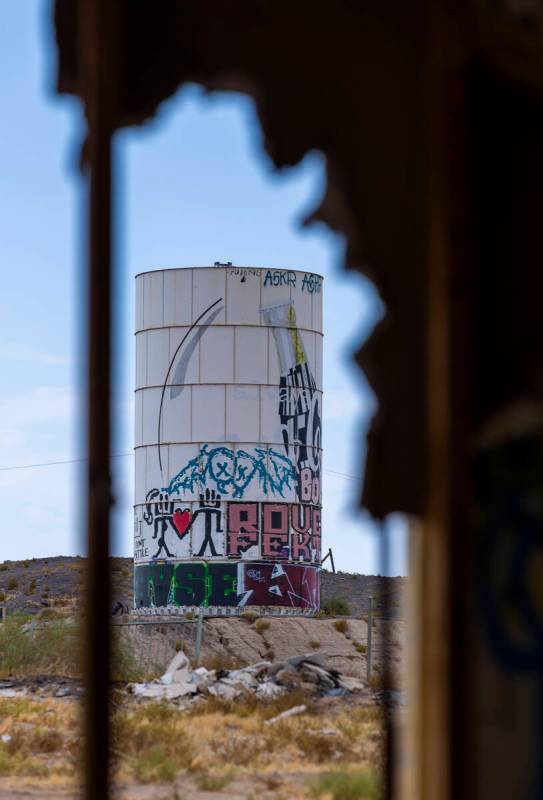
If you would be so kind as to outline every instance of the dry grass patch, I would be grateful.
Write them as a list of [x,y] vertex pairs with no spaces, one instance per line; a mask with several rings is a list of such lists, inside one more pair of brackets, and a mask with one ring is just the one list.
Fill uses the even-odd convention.
[[306,714],[311,715],[318,713],[313,695],[303,689],[294,689],[283,694],[272,700],[262,700],[253,693],[249,693],[234,700],[228,701],[213,695],[208,696],[205,701],[194,705],[185,712],[186,716],[197,717],[216,714],[241,718],[255,717],[260,723],[273,717],[297,705],[306,705]]
[[177,772],[184,768],[190,768],[194,755],[193,743],[187,730],[187,720],[176,706],[164,702],[144,704],[133,711],[124,709],[114,714],[112,721],[112,753],[115,765],[120,777],[133,777],[142,782],[167,782],[173,780]]
[[68,780],[75,778],[80,758],[79,706],[75,703],[59,702],[52,699],[8,698],[0,698],[0,732],[7,740],[0,743],[0,775],[30,777],[48,781],[61,778]]
[[[328,708],[302,690],[296,690],[267,703],[256,700],[252,694],[228,704],[215,697],[202,700],[185,710],[170,701],[136,703],[130,696],[116,692],[113,705],[112,765],[117,780],[134,780],[141,783],[172,783],[178,774],[187,773],[187,781],[202,791],[219,791],[234,780],[253,781],[259,796],[292,798],[313,797],[326,799],[377,798],[376,794],[354,793],[374,789],[357,777],[358,773],[369,774],[382,763],[382,710],[375,707],[352,707],[348,702]],[[0,746],[0,774],[30,777],[43,784],[72,784],[78,773],[81,752],[80,707],[77,702],[52,698],[41,699],[24,698],[0,698],[0,734],[9,733],[11,741]],[[267,725],[267,720],[294,706],[308,705],[307,712]]]
[[[0,678],[10,676],[54,675],[76,677],[81,676],[82,658],[82,640],[80,628],[77,624],[63,617],[62,613],[52,608],[45,608],[32,621],[37,624],[29,630],[27,624],[31,618],[20,615],[10,616],[0,627]],[[137,665],[131,645],[114,631],[113,640],[112,680],[134,681],[142,679],[144,675]]]

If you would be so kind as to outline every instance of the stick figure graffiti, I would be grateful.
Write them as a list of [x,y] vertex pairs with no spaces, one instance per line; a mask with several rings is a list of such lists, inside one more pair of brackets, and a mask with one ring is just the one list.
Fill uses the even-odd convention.
[[204,537],[202,543],[198,552],[193,555],[197,557],[205,556],[208,546],[212,557],[220,555],[216,549],[213,534],[223,534],[224,530],[221,526],[221,496],[213,490],[206,489],[204,494],[200,494],[199,499],[199,507],[193,513],[189,527],[193,528],[194,524],[201,515],[204,521]]
[[170,501],[167,493],[163,493],[156,489],[152,489],[147,493],[145,509],[143,516],[146,523],[153,526],[153,539],[158,539],[158,549],[153,559],[159,558],[163,549],[167,557],[171,558],[172,554],[169,550],[166,543],[166,534],[170,526],[180,539],[188,533],[191,523],[189,509],[175,509],[175,501]]

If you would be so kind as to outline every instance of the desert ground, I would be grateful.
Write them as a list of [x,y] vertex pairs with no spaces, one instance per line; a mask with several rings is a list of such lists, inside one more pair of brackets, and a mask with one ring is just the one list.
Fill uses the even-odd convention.
[[[109,702],[112,722],[111,768],[117,798],[166,798],[206,800],[280,800],[310,798],[337,800],[379,797],[385,713],[401,714],[405,699],[402,662],[405,633],[401,610],[403,580],[323,573],[323,607],[330,612],[315,618],[246,616],[205,620],[199,665],[195,665],[195,622],[191,619],[144,619],[121,613],[112,617],[114,646],[113,681]],[[7,608],[7,617],[0,627],[0,798],[80,797],[82,738],[81,722],[84,688],[81,676],[81,587],[85,571],[85,559],[59,559],[0,564],[0,603]],[[207,678],[196,694],[176,695],[159,677],[185,652],[191,682],[194,668]],[[112,559],[114,599],[129,607],[131,603],[131,560]],[[372,675],[367,681],[367,600],[371,593],[377,610],[372,625]],[[137,686],[150,687],[151,698],[137,694]],[[385,659],[390,668],[385,678]]]

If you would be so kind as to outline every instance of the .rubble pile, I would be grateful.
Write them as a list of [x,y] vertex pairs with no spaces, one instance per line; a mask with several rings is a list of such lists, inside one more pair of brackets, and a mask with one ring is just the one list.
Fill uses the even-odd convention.
[[136,697],[171,700],[197,694],[217,696],[228,701],[246,694],[252,693],[263,699],[272,699],[290,689],[299,687],[324,695],[340,695],[364,689],[364,682],[356,678],[343,675],[336,670],[323,668],[324,655],[319,653],[308,654],[291,658],[281,662],[262,661],[243,668],[231,670],[209,670],[204,667],[192,668],[186,655],[180,650],[171,662],[166,672],[161,678],[145,683],[130,683],[128,688]]

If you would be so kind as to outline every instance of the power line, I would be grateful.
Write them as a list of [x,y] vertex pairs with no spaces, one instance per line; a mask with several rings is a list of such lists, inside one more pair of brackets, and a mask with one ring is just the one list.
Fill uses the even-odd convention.
[[[19,470],[52,466],[87,462],[88,458],[78,458],[78,459],[55,461],[30,464],[5,467],[0,467],[0,471],[10,471]],[[116,454],[111,456],[111,458],[119,458],[133,455],[133,453],[125,453],[123,454]]]
[[354,475],[348,474],[333,470],[327,469],[323,469],[324,472],[329,473],[343,477],[348,479],[357,480],[361,480],[361,476]]
[[[29,464],[0,467],[0,471],[12,471],[61,465],[87,462],[88,458],[77,458],[77,459],[53,461]],[[352,480],[361,480],[360,476],[353,475],[329,469],[323,469],[323,472],[328,473]],[[111,455],[111,458],[119,458],[133,456],[133,452],[117,454]]]

